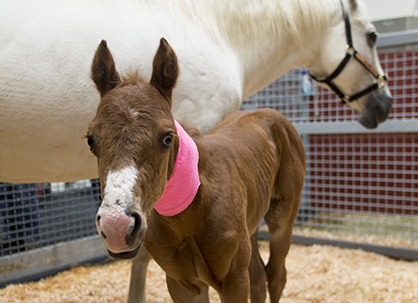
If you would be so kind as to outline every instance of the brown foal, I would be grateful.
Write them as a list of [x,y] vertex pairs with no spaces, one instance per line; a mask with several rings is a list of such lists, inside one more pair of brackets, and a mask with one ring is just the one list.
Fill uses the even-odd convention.
[[[278,302],[286,282],[285,260],[291,243],[293,225],[298,211],[305,171],[305,155],[300,136],[288,120],[280,113],[271,109],[238,112],[227,116],[221,124],[205,136],[187,126],[185,131],[173,118],[171,111],[173,90],[179,73],[177,57],[168,43],[163,38],[154,59],[150,83],[133,74],[123,78],[119,76],[111,54],[104,40],[98,47],[92,64],[92,77],[102,97],[96,115],[90,125],[87,137],[91,150],[97,158],[103,201],[96,218],[97,229],[112,256],[120,258],[133,258],[142,244],[166,273],[168,289],[174,302],[209,302],[208,293],[209,286],[215,289],[224,303],[247,303],[250,294],[251,302],[265,302],[267,284],[271,302]],[[263,217],[269,229],[270,253],[268,264],[264,264],[258,252],[257,229]]]

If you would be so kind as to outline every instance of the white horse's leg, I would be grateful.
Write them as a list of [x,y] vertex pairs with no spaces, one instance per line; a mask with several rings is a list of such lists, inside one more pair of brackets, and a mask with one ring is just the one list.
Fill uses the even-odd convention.
[[150,255],[144,247],[142,244],[137,256],[132,260],[131,277],[129,290],[128,299],[127,303],[146,303],[145,288],[146,280],[146,276],[148,264],[151,259]]

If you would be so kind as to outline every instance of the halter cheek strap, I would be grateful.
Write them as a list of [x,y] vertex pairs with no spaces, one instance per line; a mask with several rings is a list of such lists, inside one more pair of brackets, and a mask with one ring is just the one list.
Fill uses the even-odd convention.
[[155,210],[162,215],[167,216],[173,216],[178,214],[185,210],[190,205],[194,199],[201,183],[199,178],[198,167],[199,155],[197,147],[193,140],[176,120],[174,120],[179,141],[179,146],[173,172],[167,183],[166,188],[161,198],[154,206]]
[[[348,13],[344,5],[343,0],[340,0],[342,8],[345,25],[347,45],[346,48],[346,55],[339,65],[332,74],[324,79],[319,79],[309,73],[310,76],[316,81],[322,83],[326,83],[340,98],[342,103],[351,102],[371,92],[376,89],[380,89],[386,85],[387,77],[383,74],[379,74],[375,68],[362,56],[357,52],[353,45],[352,36],[351,25]],[[355,94],[350,96],[345,94],[336,86],[332,80],[338,76],[352,57],[353,57],[359,62],[373,75],[375,79],[372,85],[361,91]]]

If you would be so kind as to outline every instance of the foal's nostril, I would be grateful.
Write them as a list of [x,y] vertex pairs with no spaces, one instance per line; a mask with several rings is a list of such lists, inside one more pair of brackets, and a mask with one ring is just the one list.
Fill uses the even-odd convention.
[[138,234],[140,229],[141,229],[142,222],[141,218],[139,214],[134,214],[133,216],[135,221],[134,222],[134,227],[131,233],[132,234]]
[[[101,227],[100,226],[100,223],[101,217],[102,216],[98,215],[96,217],[97,228]],[[106,239],[107,237],[102,230],[101,232],[100,230],[100,234],[103,239]]]
[[138,237],[142,227],[142,220],[140,215],[135,213],[131,216],[135,219],[134,220],[129,227],[129,231],[126,237],[126,242],[128,245]]

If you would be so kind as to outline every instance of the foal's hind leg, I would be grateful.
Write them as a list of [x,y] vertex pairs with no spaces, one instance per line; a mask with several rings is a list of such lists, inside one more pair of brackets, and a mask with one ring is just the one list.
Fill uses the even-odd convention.
[[266,284],[267,278],[264,263],[259,254],[257,236],[257,231],[251,237],[251,244],[252,248],[250,266],[249,265],[250,285],[250,291],[251,303],[264,303],[266,299]]
[[[269,261],[266,267],[268,287],[271,303],[278,303],[286,283],[286,276],[285,259],[289,251],[292,239],[292,233],[294,221],[297,214],[298,204],[298,200],[291,201],[291,202],[272,198],[270,208],[265,217],[265,220],[269,229],[270,253]],[[299,197],[294,197],[294,199],[300,199],[300,195]]]

